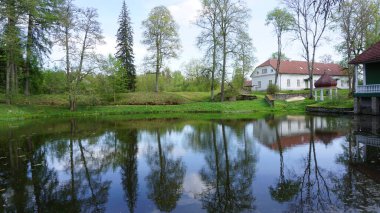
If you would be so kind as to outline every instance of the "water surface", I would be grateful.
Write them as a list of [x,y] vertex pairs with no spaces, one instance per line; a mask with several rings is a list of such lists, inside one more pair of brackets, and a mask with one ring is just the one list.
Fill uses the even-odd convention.
[[109,118],[101,119],[38,120],[22,125],[6,125],[0,128],[0,212],[212,212],[380,212],[380,132],[379,117],[330,117],[292,116],[278,117],[270,116],[258,120],[217,120],[213,121],[172,119],[160,120],[126,120]]

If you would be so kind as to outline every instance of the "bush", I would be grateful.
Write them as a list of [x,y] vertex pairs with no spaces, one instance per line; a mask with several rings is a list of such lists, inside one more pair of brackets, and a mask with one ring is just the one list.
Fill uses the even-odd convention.
[[[231,88],[230,88],[224,91],[224,100],[229,101],[236,101],[238,95],[240,94],[238,90]],[[221,99],[221,93],[219,93],[215,96],[215,100],[220,101]]]
[[267,94],[271,94],[272,95],[278,92],[279,90],[278,86],[273,84],[270,84],[267,89]]

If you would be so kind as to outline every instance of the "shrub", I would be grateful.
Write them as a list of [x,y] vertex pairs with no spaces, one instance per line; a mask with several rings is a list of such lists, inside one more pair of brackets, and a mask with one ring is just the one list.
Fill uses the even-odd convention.
[[267,89],[267,94],[271,94],[272,95],[278,92],[279,90],[278,86],[273,84],[270,84]]

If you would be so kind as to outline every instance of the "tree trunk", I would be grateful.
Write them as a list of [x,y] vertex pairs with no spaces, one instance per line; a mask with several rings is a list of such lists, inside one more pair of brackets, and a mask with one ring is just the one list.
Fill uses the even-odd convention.
[[277,59],[277,63],[275,77],[275,85],[277,85],[279,72],[280,71],[281,57],[282,51],[282,47],[281,36],[278,36],[278,46]]
[[33,40],[32,36],[33,20],[31,15],[29,13],[28,28],[27,38],[26,51],[26,63],[24,75],[25,81],[24,90],[24,94],[25,96],[29,96],[30,94],[30,76],[31,64],[31,60],[32,52],[31,54],[32,38]]
[[65,30],[65,40],[66,64],[66,73],[67,87],[69,91],[69,102],[70,110],[73,111],[72,94],[71,76],[70,67],[69,42],[69,29],[66,25]]
[[214,96],[215,84],[214,86],[215,80],[216,62],[216,57],[217,45],[217,41],[218,43],[216,36],[216,21],[214,17],[212,29],[213,31],[213,51],[212,55],[213,55],[212,69],[211,89],[211,101],[214,101]]
[[[10,91],[10,82],[11,68],[10,63],[11,63],[9,59],[7,59],[6,77],[6,98],[7,104],[11,104]],[[10,52],[9,54],[11,54]]]
[[158,85],[159,78],[160,68],[160,46],[158,40],[156,42],[156,49],[157,47],[156,52],[156,80],[155,91],[157,94],[159,90]]
[[226,47],[227,49],[226,44],[226,36],[227,35],[223,34],[223,63],[222,72],[221,89],[221,102],[225,101],[224,100],[224,86],[226,70],[226,62],[227,56]]

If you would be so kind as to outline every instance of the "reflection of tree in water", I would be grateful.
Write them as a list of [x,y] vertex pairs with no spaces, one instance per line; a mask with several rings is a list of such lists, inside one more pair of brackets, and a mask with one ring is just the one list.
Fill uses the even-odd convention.
[[160,133],[157,129],[156,133],[157,139],[157,151],[151,145],[147,155],[147,162],[151,169],[150,174],[146,177],[148,192],[149,190],[148,197],[149,199],[153,200],[159,210],[169,212],[175,209],[177,202],[182,194],[182,186],[186,168],[181,158],[173,159],[170,155],[174,145],[162,144]]
[[63,149],[57,151],[63,152],[59,156],[63,156],[63,160],[67,160],[66,170],[70,175],[70,179],[62,186],[63,190],[62,199],[69,204],[67,206],[62,212],[105,212],[105,205],[108,199],[108,192],[111,182],[109,181],[103,181],[101,177],[108,165],[107,161],[103,161],[103,156],[106,156],[110,153],[103,153],[101,154],[95,149],[100,141],[95,139],[91,140],[91,144],[87,141],[78,138],[77,131],[77,125],[75,120],[71,120],[71,136],[66,147],[59,146]]
[[116,136],[120,142],[120,156],[121,160],[120,161],[121,169],[122,183],[127,203],[129,211],[131,213],[135,210],[138,193],[137,192],[138,188],[137,159],[138,148],[137,137],[137,130],[135,129],[122,130],[124,131],[117,132]]
[[308,153],[305,159],[305,169],[303,174],[300,178],[300,186],[299,191],[294,200],[291,204],[289,208],[290,212],[321,212],[332,211],[336,208],[331,201],[329,184],[326,181],[326,179],[323,174],[323,170],[319,168],[317,159],[315,143],[314,128],[314,119],[311,117],[309,121],[310,123],[310,140]]
[[230,153],[231,143],[228,143],[226,135],[226,129],[224,124],[222,124],[220,138],[217,134],[217,126],[213,125],[211,126],[212,136],[212,141],[204,141],[213,144],[206,157],[206,162],[209,168],[203,168],[200,172],[201,177],[207,188],[200,194],[203,205],[203,208],[210,212],[240,212],[254,209],[253,205],[254,199],[252,192],[251,185],[254,177],[256,157],[253,153],[251,144],[244,137],[244,147],[236,152],[236,158]]
[[284,168],[283,147],[282,149],[281,139],[278,130],[278,124],[276,123],[274,127],[275,129],[277,142],[279,150],[280,160],[280,177],[277,182],[276,186],[270,186],[269,189],[272,198],[277,201],[281,203],[283,202],[287,202],[293,199],[294,197],[298,192],[300,184],[300,181],[297,179],[292,179],[288,178],[287,180],[285,177]]

